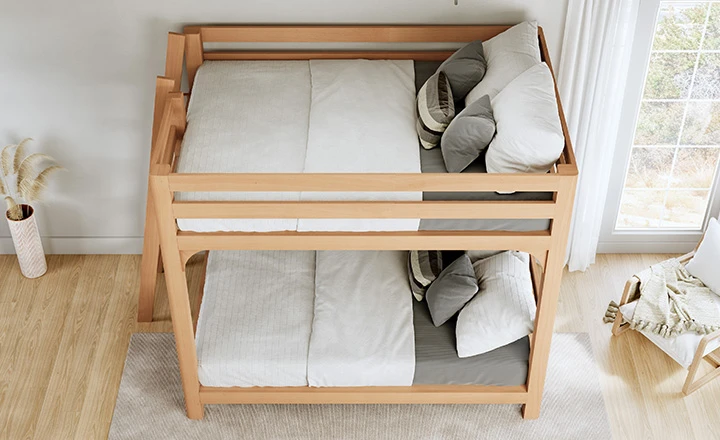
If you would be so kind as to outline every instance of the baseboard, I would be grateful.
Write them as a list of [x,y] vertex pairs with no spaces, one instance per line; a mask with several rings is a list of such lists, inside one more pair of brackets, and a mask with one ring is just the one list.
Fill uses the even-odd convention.
[[694,249],[697,244],[697,240],[692,241],[655,241],[651,242],[647,241],[630,242],[626,241],[622,242],[601,242],[598,244],[597,253],[639,253],[662,254],[684,254]]
[[[45,250],[46,254],[142,254],[142,249],[143,237],[42,237],[43,246]],[[11,237],[0,237],[0,254],[14,254],[15,252]]]

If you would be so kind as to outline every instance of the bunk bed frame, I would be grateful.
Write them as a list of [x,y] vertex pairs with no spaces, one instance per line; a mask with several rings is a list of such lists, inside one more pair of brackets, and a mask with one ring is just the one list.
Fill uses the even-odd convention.
[[[188,95],[180,91],[184,65],[191,93],[196,72],[204,60],[387,59],[445,60],[454,50],[365,50],[343,51],[313,50],[208,50],[204,43],[461,43],[492,38],[511,26],[381,26],[186,26],[183,34],[169,33],[164,77],[157,77],[138,317],[138,321],[152,321],[157,275],[164,271],[188,418],[202,419],[204,404],[331,403],[366,403],[409,404],[414,403],[523,404],[523,417],[533,419],[539,416],[578,173],[557,89],[558,107],[566,142],[562,156],[548,174],[372,174],[310,174],[210,173],[182,174],[174,171],[186,124],[186,106]],[[521,386],[421,385],[406,387],[348,387],[326,388],[294,387],[212,388],[199,384],[194,330],[185,271],[186,262],[193,254],[207,250],[308,250],[513,249],[531,253],[537,309],[526,384]],[[219,232],[209,233],[178,231],[177,218],[358,218],[551,219],[548,230],[525,232],[493,231],[345,232]],[[173,193],[184,191],[392,191],[545,191],[555,193],[550,201],[269,201],[175,202]],[[542,58],[553,71],[541,27],[538,35]]]

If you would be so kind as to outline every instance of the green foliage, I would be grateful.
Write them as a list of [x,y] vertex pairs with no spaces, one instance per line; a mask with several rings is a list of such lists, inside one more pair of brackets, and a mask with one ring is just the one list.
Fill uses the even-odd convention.
[[653,46],[653,50],[698,50],[706,17],[708,5],[707,3],[702,3],[690,6],[683,6],[676,3],[660,7],[660,17],[657,24]]

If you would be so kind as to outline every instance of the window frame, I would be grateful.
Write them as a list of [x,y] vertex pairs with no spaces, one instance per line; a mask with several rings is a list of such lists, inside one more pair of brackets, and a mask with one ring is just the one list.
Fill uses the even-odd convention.
[[[648,69],[652,46],[661,0],[640,0],[636,28],[633,42],[624,99],[622,106],[615,151],[608,190],[599,237],[598,253],[684,253],[693,249],[702,236],[710,217],[717,216],[720,211],[720,198],[718,192],[720,181],[720,171],[716,171],[709,196],[708,208],[700,230],[678,228],[654,230],[626,229],[615,229],[632,150],[633,142]],[[704,0],[671,0],[676,2],[697,3]]]

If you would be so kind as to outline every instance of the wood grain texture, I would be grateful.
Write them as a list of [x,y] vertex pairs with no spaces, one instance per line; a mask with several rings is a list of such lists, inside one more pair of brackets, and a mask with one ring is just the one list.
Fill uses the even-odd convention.
[[[136,314],[136,296],[140,256],[48,256],[48,274],[36,280],[23,279],[14,255],[0,255],[0,405],[0,439],[47,439],[46,433],[58,434],[49,438],[106,439],[129,338],[123,323]],[[607,410],[615,439],[674,438],[703,440],[717,438],[720,430],[720,380],[713,381],[683,399],[681,391],[687,372],[641,335],[631,332],[615,338],[611,337],[611,326],[601,321],[609,300],[618,301],[629,275],[668,258],[672,255],[598,255],[596,264],[584,273],[564,273],[555,328],[555,332],[588,332],[591,336]],[[79,313],[98,315],[97,304],[108,304],[97,325],[101,333],[95,346],[77,345],[71,355],[60,353],[61,341],[67,348],[77,322],[88,323]],[[75,388],[82,388],[80,409],[76,428],[69,429],[61,419],[52,419],[48,408],[61,390],[72,395]],[[135,331],[171,331],[166,297],[164,293],[157,296],[154,323],[133,324]],[[186,274],[189,281],[193,316],[197,316],[197,300],[201,285],[204,254],[198,254],[189,261]],[[113,283],[92,281],[106,268],[114,272]],[[52,380],[54,392],[45,391]],[[158,283],[160,291],[165,290],[162,278]],[[112,298],[97,301],[85,297]],[[82,310],[79,304],[95,304]],[[78,361],[68,365],[68,357]],[[74,369],[90,372],[85,376]],[[701,374],[710,370],[703,365]],[[66,379],[61,381],[57,379],[62,374]],[[97,290],[87,290],[93,284]]]
[[[140,256],[48,256],[48,274],[36,280],[22,278],[14,255],[0,255],[0,415],[0,439],[47,439],[46,433],[58,434],[49,438],[105,439],[109,428],[129,338],[125,318],[134,316],[137,308],[136,297]],[[564,273],[555,328],[555,332],[588,332],[591,336],[607,410],[615,439],[661,438],[714,439],[720,430],[720,380],[713,381],[683,399],[681,391],[687,372],[641,335],[631,331],[618,338],[611,337],[609,324],[603,324],[602,317],[610,300],[618,301],[629,275],[670,257],[670,255],[599,255],[596,263],[586,273]],[[80,313],[94,315],[101,334],[96,345],[77,345],[72,353],[63,354],[60,350],[61,341],[66,348],[71,339],[76,339],[75,323],[89,322]],[[75,388],[85,390],[78,398],[79,415],[67,418],[53,419],[48,410],[61,390],[72,395]],[[136,331],[171,331],[166,297],[164,293],[157,297],[154,323],[133,324]],[[196,316],[204,253],[191,258],[187,270],[194,316]],[[114,271],[113,282],[91,280],[104,270]],[[98,304],[109,305],[97,322]],[[67,424],[67,419],[76,420],[77,426],[71,429]],[[159,289],[164,291],[164,280],[159,280]],[[74,369],[90,372],[86,375],[76,373]],[[709,371],[704,365],[700,373]],[[95,300],[91,297],[112,298]],[[92,285],[98,290],[87,290]]]
[[240,25],[218,26],[185,26],[184,34],[201,34],[203,42],[272,42],[281,43],[285,42],[328,43],[417,43],[446,42],[468,42],[476,40],[486,40],[508,29],[511,25],[447,25],[431,26],[363,25],[358,26],[336,25],[306,26],[279,25]]

